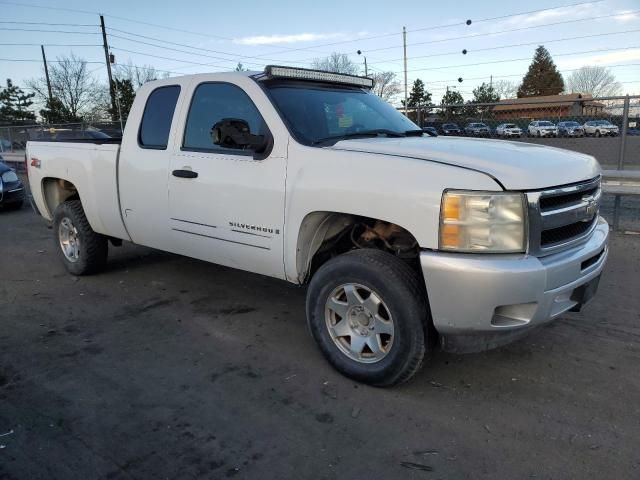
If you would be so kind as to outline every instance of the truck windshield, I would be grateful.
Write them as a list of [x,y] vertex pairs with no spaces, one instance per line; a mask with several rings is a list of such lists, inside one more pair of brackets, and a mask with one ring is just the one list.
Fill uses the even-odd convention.
[[272,84],[267,86],[275,105],[280,112],[296,140],[307,145],[320,145],[324,143],[349,138],[356,138],[366,136],[390,136],[421,135],[422,131],[419,127],[392,106],[377,96],[356,88],[344,88],[333,86]]

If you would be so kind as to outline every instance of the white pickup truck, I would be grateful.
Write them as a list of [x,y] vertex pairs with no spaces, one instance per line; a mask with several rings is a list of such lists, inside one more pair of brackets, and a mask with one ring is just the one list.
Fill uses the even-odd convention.
[[493,140],[426,136],[414,123],[370,92],[371,79],[295,68],[268,66],[264,72],[201,74],[150,82],[139,89],[121,141],[28,142],[26,158],[34,207],[53,224],[56,248],[67,269],[76,275],[96,272],[106,263],[108,244],[119,245],[123,240],[308,286],[306,314],[311,332],[327,359],[341,372],[357,380],[382,387],[409,380],[433,348],[462,353],[493,348],[513,340],[569,310],[576,310],[593,297],[607,257],[608,225],[599,215],[600,167],[592,156],[536,145]]

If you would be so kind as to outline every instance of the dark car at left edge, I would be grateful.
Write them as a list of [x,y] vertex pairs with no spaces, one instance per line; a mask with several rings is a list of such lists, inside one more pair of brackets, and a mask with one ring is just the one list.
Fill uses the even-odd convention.
[[22,206],[25,196],[25,191],[24,186],[14,170],[0,161],[0,207],[7,208],[13,208],[18,209]]

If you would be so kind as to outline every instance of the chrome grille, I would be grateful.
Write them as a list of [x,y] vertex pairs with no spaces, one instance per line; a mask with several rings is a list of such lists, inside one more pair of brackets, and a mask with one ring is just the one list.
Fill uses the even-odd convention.
[[529,221],[529,253],[540,256],[556,252],[570,247],[587,239],[596,227],[601,197],[600,176],[588,181],[556,188],[527,193]]

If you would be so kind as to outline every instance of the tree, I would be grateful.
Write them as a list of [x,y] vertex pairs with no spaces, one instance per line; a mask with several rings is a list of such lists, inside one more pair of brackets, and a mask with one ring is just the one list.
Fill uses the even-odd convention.
[[517,94],[518,98],[548,95],[556,95],[560,93],[564,90],[564,82],[562,76],[559,72],[551,56],[544,46],[541,45],[536,49],[533,60],[518,90]]
[[[451,89],[446,92],[443,96],[441,102],[441,106],[444,107],[450,105],[456,105],[463,104],[464,100],[462,96],[458,91]],[[442,109],[442,114],[446,117],[457,114],[461,111],[461,107],[447,107]]]
[[47,99],[44,109],[40,110],[40,115],[45,123],[50,124],[54,124],[76,122],[80,122],[79,118],[73,116],[59,99],[53,96],[51,99]]
[[495,91],[501,99],[512,99],[516,98],[519,87],[517,83],[511,81],[503,80],[499,80],[493,83],[493,87]]
[[591,94],[594,97],[619,95],[622,89],[621,84],[617,82],[614,75],[607,69],[601,66],[585,66],[573,72],[567,79],[567,90],[573,93]]
[[322,58],[316,58],[311,65],[313,69],[331,72],[355,75],[359,74],[359,66],[349,59],[348,55],[335,52],[330,55],[330,56]]
[[115,119],[119,119],[121,114],[123,120],[126,120],[136,95],[131,79],[120,79],[116,78],[113,82],[116,95],[116,105],[117,107],[115,113],[111,107],[109,107],[108,112],[111,117]]
[[[58,99],[73,118],[81,118],[96,106],[96,98],[100,98],[101,87],[88,71],[86,61],[72,54],[68,56],[58,57],[56,62],[49,67],[49,74],[53,96]],[[44,104],[49,100],[46,79],[42,77],[37,79],[32,79],[27,82],[28,86],[33,89]]]
[[141,66],[133,65],[130,60],[127,64],[121,65],[117,65],[115,68],[115,76],[121,80],[129,80],[132,84],[135,90],[150,81],[156,80],[160,78],[166,78],[169,74],[161,75],[153,66],[147,65]]
[[468,116],[474,116],[481,115],[493,108],[490,106],[476,106],[473,104],[482,103],[494,103],[500,101],[500,96],[495,91],[492,85],[484,82],[473,90],[474,99],[469,103],[469,107],[464,110]]
[[0,121],[4,123],[22,123],[28,120],[35,121],[35,114],[29,108],[33,103],[32,99],[35,95],[35,93],[26,94],[22,89],[12,83],[11,79],[7,79],[7,87],[0,91]]
[[424,82],[420,79],[416,79],[413,84],[407,102],[407,107],[422,107],[431,105],[432,94],[425,90],[425,86]]
[[238,62],[235,68],[235,71],[248,71],[248,69],[244,67],[244,65],[240,62]]
[[473,100],[474,103],[492,103],[500,101],[500,95],[496,92],[494,88],[491,84],[486,84],[484,81],[482,84],[473,90],[474,99]]
[[374,83],[373,85],[372,92],[386,101],[390,101],[402,91],[399,83],[396,79],[396,74],[393,72],[378,72],[371,75]]

